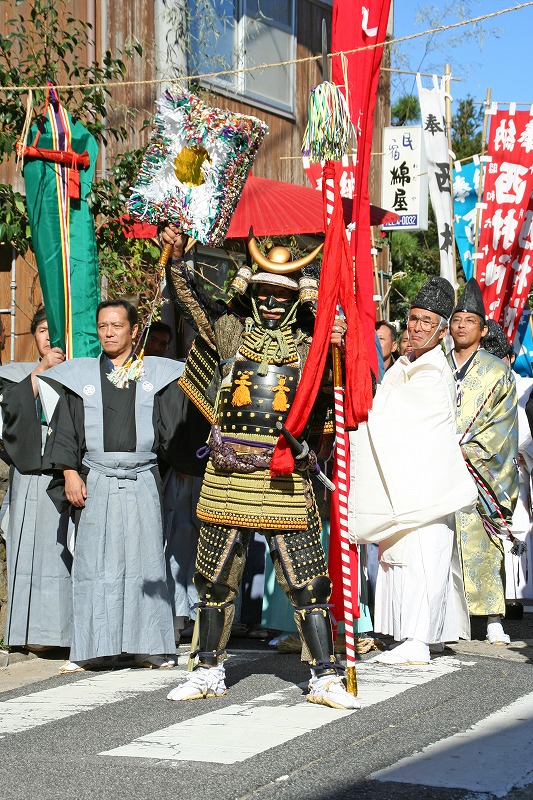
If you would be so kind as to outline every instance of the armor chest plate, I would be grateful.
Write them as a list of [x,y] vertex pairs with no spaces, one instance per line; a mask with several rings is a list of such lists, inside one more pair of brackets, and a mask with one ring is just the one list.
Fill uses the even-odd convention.
[[219,423],[222,432],[228,435],[245,434],[245,438],[262,438],[266,435],[277,439],[279,434],[275,426],[277,421],[284,421],[293,402],[300,376],[300,370],[297,363],[285,364],[269,364],[267,375],[258,375],[259,363],[251,360],[236,358],[228,385],[222,387],[219,410]]

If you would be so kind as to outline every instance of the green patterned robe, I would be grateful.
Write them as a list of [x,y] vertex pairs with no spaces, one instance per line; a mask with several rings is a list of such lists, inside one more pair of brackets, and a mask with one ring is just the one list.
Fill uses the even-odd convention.
[[[510,524],[518,493],[518,472],[516,459],[518,454],[517,400],[515,382],[510,369],[504,362],[480,348],[470,363],[464,378],[457,380],[457,432],[465,437],[461,444],[463,452],[482,480],[488,487],[506,521]],[[456,513],[456,530],[468,608],[470,615],[505,615],[504,552],[502,540],[486,531],[477,510],[474,514]],[[450,365],[455,373],[455,366],[449,356]]]

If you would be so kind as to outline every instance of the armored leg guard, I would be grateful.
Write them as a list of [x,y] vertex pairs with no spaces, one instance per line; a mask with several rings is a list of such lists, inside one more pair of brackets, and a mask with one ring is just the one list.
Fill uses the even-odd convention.
[[327,603],[331,592],[331,582],[327,576],[316,576],[306,587],[291,592],[290,597],[291,601],[295,607],[295,620],[303,643],[302,654],[302,660],[309,661],[316,676],[326,673],[336,673],[338,669],[334,654],[331,620]]
[[200,600],[198,606],[199,648],[197,653],[200,665],[214,667],[221,663],[226,658],[225,649],[230,633],[235,611],[233,602],[237,593],[226,584],[210,584],[201,573],[195,573],[194,582],[198,592]]
[[200,665],[212,667],[221,663],[225,657],[225,649],[230,633],[235,611],[233,603],[241,581],[246,559],[246,549],[249,541],[250,533],[236,529],[226,529],[220,526],[203,525],[200,534],[194,582],[199,596],[198,612],[199,638],[199,648],[197,653]]

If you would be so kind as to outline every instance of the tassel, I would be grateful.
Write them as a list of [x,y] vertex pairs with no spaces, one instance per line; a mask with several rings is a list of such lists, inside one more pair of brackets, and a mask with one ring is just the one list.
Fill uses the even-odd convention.
[[286,395],[290,392],[289,388],[285,386],[286,380],[286,376],[279,375],[277,386],[272,388],[272,390],[275,394],[273,405],[273,410],[275,411],[284,412],[288,410],[287,398]]
[[232,406],[237,407],[244,407],[252,404],[250,392],[248,388],[252,383],[249,379],[249,377],[252,373],[245,372],[241,378],[236,380],[237,387],[234,392],[232,399]]
[[109,381],[118,388],[128,388],[130,381],[138,382],[145,378],[145,374],[143,356],[143,352],[141,352],[138,358],[132,361],[128,359],[122,366],[115,369],[106,375]]
[[340,161],[349,151],[350,136],[354,134],[345,99],[339,88],[335,84],[326,81],[320,84],[312,90],[309,101],[308,112],[308,121],[302,145],[302,155],[309,157],[311,161],[319,162],[325,160]]
[[80,174],[77,168],[72,168],[68,170],[68,197],[71,199],[80,199]]
[[112,384],[118,388],[127,388],[129,384],[128,379],[128,369],[130,368],[125,365],[115,369],[111,372],[107,374],[107,378]]

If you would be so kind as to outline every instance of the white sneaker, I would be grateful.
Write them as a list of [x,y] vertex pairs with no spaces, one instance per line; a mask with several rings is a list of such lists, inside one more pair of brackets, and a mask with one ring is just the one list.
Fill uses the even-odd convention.
[[135,657],[135,666],[140,668],[155,669],[170,669],[176,666],[176,662],[175,657],[160,655],[136,654]]
[[341,677],[334,674],[327,674],[318,677],[312,676],[309,683],[309,692],[306,697],[307,701],[315,704],[319,704],[338,709],[360,709],[361,705],[358,699],[347,691]]
[[223,665],[213,667],[197,667],[193,672],[189,673],[185,681],[181,684],[169,692],[167,699],[175,701],[181,701],[215,697],[222,696],[227,694],[227,688],[225,684],[225,671]]
[[505,645],[510,644],[510,636],[505,633],[502,626],[501,622],[493,622],[488,624],[487,629],[487,640],[490,644],[501,645]]

